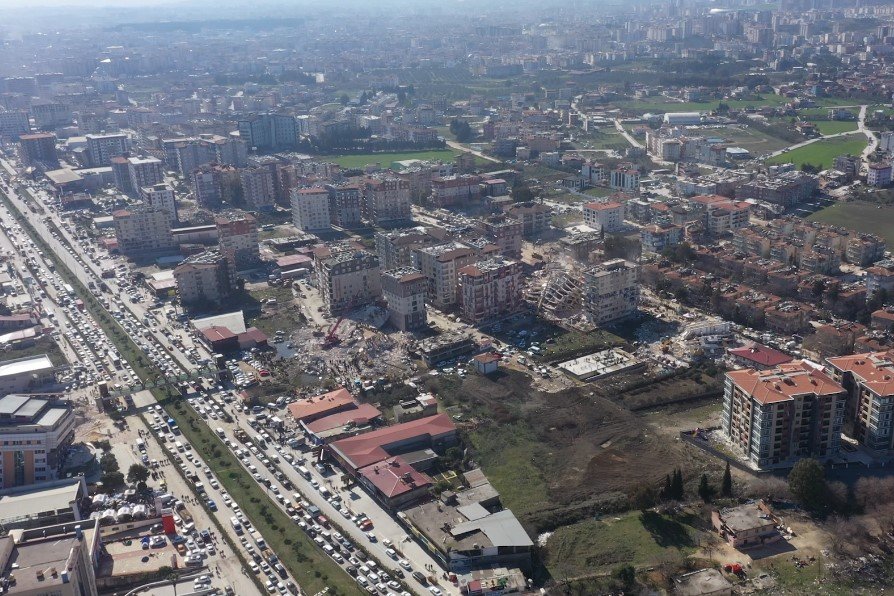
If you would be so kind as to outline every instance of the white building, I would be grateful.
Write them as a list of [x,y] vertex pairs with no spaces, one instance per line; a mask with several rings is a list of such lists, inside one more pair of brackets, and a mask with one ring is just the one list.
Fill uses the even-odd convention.
[[324,188],[307,188],[305,189],[292,189],[291,194],[291,203],[293,222],[298,229],[305,231],[325,230],[331,228],[329,192]]
[[140,187],[140,191],[143,202],[153,208],[166,211],[171,215],[172,223],[176,223],[177,219],[176,197],[173,188],[166,184],[161,183],[151,186]]
[[892,180],[892,165],[889,163],[872,163],[868,165],[867,184],[874,187],[884,187],[889,185]]
[[111,158],[126,153],[129,148],[129,139],[124,133],[102,135],[98,134],[86,134],[87,150],[92,167],[107,166],[111,164]]
[[7,488],[22,486],[56,479],[67,449],[73,441],[76,418],[68,400],[13,393],[0,398],[0,487]]
[[639,294],[639,265],[623,259],[614,259],[585,271],[584,307],[587,317],[593,324],[600,325],[623,319],[636,313]]
[[663,123],[673,126],[677,126],[696,125],[701,124],[702,116],[700,112],[673,112],[664,114]]
[[53,382],[55,377],[55,368],[47,355],[43,354],[38,356],[8,360],[0,362],[0,395],[32,391]]
[[618,231],[623,227],[623,223],[625,216],[625,211],[623,203],[611,202],[592,202],[588,203],[583,206],[583,215],[585,224],[608,233],[613,233]]
[[373,304],[382,297],[382,284],[378,257],[365,251],[349,250],[341,250],[319,260],[316,265],[318,285],[322,295],[324,306],[330,315],[341,315],[353,309]]
[[172,217],[169,211],[143,204],[139,204],[116,211],[112,214],[119,251],[124,255],[132,258],[151,257],[172,250],[176,245],[171,231],[172,227]]

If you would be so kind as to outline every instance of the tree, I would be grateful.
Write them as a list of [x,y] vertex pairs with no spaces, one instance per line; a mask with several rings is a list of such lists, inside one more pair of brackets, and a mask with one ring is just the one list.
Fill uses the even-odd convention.
[[474,137],[471,127],[468,122],[458,119],[452,119],[449,126],[449,130],[455,136],[457,141],[462,142],[466,142],[472,139]]
[[685,497],[685,493],[683,481],[682,472],[680,469],[675,469],[672,476],[671,493],[672,498],[679,501],[683,501]]
[[149,469],[140,464],[136,463],[131,465],[127,474],[127,483],[134,484],[147,481],[150,475]]
[[732,484],[731,471],[729,462],[727,462],[722,480],[721,487],[721,496],[726,497],[732,497]]
[[119,471],[119,465],[115,456],[111,451],[106,451],[101,457],[99,462],[102,473],[113,473]]
[[667,474],[665,478],[665,483],[660,495],[663,500],[669,500],[673,498],[672,491],[672,486],[671,475]]
[[534,192],[525,184],[518,184],[513,187],[511,192],[514,203],[520,203],[531,202],[536,198]]
[[709,503],[714,493],[714,488],[710,484],[706,473],[703,473],[700,479],[698,490],[698,494],[702,499],[705,503]]
[[347,94],[342,94],[339,99],[340,103],[344,106],[346,106],[349,102],[349,98]]
[[647,510],[655,506],[657,499],[657,492],[654,487],[647,483],[641,483],[634,487],[629,496],[630,505],[634,508],[643,511]]
[[805,458],[797,462],[788,476],[789,488],[794,498],[807,510],[815,514],[822,515],[826,513],[828,504],[827,505],[828,488],[826,482],[824,470],[818,461],[812,458]]
[[625,588],[629,588],[633,586],[635,582],[636,576],[635,568],[631,565],[627,564],[619,567],[614,570],[613,575]]
[[112,491],[124,485],[125,481],[124,475],[119,471],[115,471],[111,472],[103,473],[100,478],[100,482],[101,482],[105,491]]

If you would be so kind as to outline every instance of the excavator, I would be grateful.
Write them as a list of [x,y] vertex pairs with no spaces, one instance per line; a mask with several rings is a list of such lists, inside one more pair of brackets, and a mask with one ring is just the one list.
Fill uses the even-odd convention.
[[341,339],[336,334],[338,328],[344,319],[344,315],[337,320],[337,321],[330,329],[321,341],[321,346],[324,348],[331,348],[341,343]]

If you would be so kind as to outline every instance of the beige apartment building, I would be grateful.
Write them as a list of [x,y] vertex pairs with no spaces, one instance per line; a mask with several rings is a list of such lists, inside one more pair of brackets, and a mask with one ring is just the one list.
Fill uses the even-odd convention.
[[382,272],[382,284],[383,296],[387,304],[389,316],[389,321],[393,326],[402,331],[417,329],[425,326],[427,319],[425,303],[428,285],[427,280],[419,270],[407,267]]
[[472,324],[479,325],[517,311],[522,303],[522,264],[517,261],[497,257],[463,267],[458,272],[458,293],[461,316]]
[[871,449],[880,451],[894,449],[894,381],[894,351],[887,351],[829,358],[827,362],[830,375],[847,390],[846,423],[849,433],[862,444]]
[[171,230],[172,224],[172,215],[168,210],[143,204],[137,204],[124,209],[118,210],[112,213],[115,232],[119,251],[124,255],[131,258],[149,258],[173,250],[176,246]]
[[395,177],[388,176],[384,177],[367,178],[364,182],[361,209],[363,219],[370,223],[377,226],[393,224],[412,220],[410,181]]
[[601,325],[624,319],[636,313],[639,296],[639,265],[623,259],[614,259],[593,267],[585,271],[584,307],[587,317],[593,324]]
[[846,389],[821,369],[804,361],[796,361],[763,371],[745,369],[726,373],[722,415],[722,431],[744,456],[756,466],[761,468],[793,462],[803,457],[826,458],[834,456],[839,452],[846,397]]
[[429,303],[440,309],[448,308],[457,302],[458,271],[464,267],[475,263],[479,257],[476,249],[459,242],[450,242],[444,244],[414,249],[413,253],[414,267],[420,270],[428,281],[428,299]]
[[250,214],[239,210],[230,210],[219,214],[215,218],[215,224],[218,232],[219,250],[227,259],[232,270],[237,271],[255,267],[260,264],[259,233],[256,218]]
[[0,488],[18,487],[57,479],[67,449],[73,441],[76,422],[74,413],[68,400],[13,393],[0,398]]
[[173,272],[180,301],[184,305],[191,305],[206,302],[221,304],[232,295],[235,288],[235,274],[230,268],[228,260],[221,252],[214,250],[208,250],[188,258],[175,268]]
[[623,226],[625,215],[624,205],[618,202],[610,201],[608,202],[591,202],[584,205],[583,210],[584,223],[599,230],[609,233],[613,233],[619,231]]
[[364,250],[341,250],[321,258],[316,263],[318,286],[322,295],[324,306],[329,315],[341,315],[353,309],[372,304],[382,299],[382,284],[378,257]]

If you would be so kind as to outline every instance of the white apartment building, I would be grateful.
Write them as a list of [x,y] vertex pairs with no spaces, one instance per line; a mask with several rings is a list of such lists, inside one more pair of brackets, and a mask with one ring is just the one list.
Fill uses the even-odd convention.
[[611,188],[634,193],[639,190],[640,178],[639,171],[634,167],[619,167],[610,172],[609,184]]
[[92,167],[107,166],[111,164],[111,158],[126,153],[129,149],[129,140],[126,134],[121,133],[116,134],[86,134],[87,149]]
[[463,318],[473,324],[478,325],[491,321],[495,318],[516,312],[522,303],[522,266],[521,262],[498,257],[462,267],[458,272],[458,294],[460,311]]
[[361,211],[363,218],[368,222],[374,225],[382,225],[412,220],[411,207],[411,193],[409,180],[388,176],[379,178],[369,178],[364,181]]
[[238,170],[243,191],[243,198],[246,205],[255,210],[267,210],[273,208],[275,201],[275,188],[273,176],[270,168],[262,167],[251,167]]
[[389,316],[389,322],[400,331],[405,331],[419,328],[425,326],[427,318],[425,303],[428,284],[424,275],[417,269],[407,267],[382,272],[382,284],[383,296],[387,304]]
[[228,260],[233,272],[257,266],[260,262],[259,235],[257,220],[251,214],[237,210],[230,210],[222,213],[215,217],[215,224],[218,232],[219,250]]
[[178,221],[175,192],[173,188],[166,184],[162,183],[151,186],[140,187],[140,191],[141,197],[144,203],[152,208],[164,210],[170,214],[172,221],[172,225]]
[[153,186],[164,182],[164,178],[162,161],[153,157],[142,158],[134,157],[127,158],[128,171],[131,182],[131,188],[135,190]]
[[851,436],[870,449],[878,451],[886,451],[894,449],[894,351],[887,351],[829,358],[827,362],[830,375],[847,390],[846,416]]
[[625,211],[623,203],[608,201],[610,202],[591,202],[584,205],[583,210],[584,223],[590,226],[608,233],[613,233],[621,230],[625,216]]
[[173,250],[176,246],[171,230],[172,217],[169,211],[142,204],[138,204],[130,207],[113,212],[112,216],[119,251],[124,255],[131,258],[142,258],[154,256],[160,253]]
[[459,269],[476,262],[478,258],[476,249],[459,242],[450,242],[445,244],[413,249],[413,256],[414,267],[422,272],[428,281],[428,301],[441,310],[457,303],[457,293],[458,273]]
[[816,366],[802,361],[796,361],[763,371],[745,369],[726,373],[721,424],[723,432],[736,447],[757,467],[768,467],[779,464],[791,463],[803,457],[826,458],[835,456],[840,450],[840,437],[844,418],[846,391],[838,382]]
[[331,228],[329,192],[324,188],[318,188],[292,189],[291,194],[291,203],[293,222],[296,227],[303,231],[325,230]]
[[630,316],[636,312],[639,295],[639,265],[623,259],[614,259],[588,269],[585,273],[584,307],[587,317],[593,324],[601,325],[620,320]]

